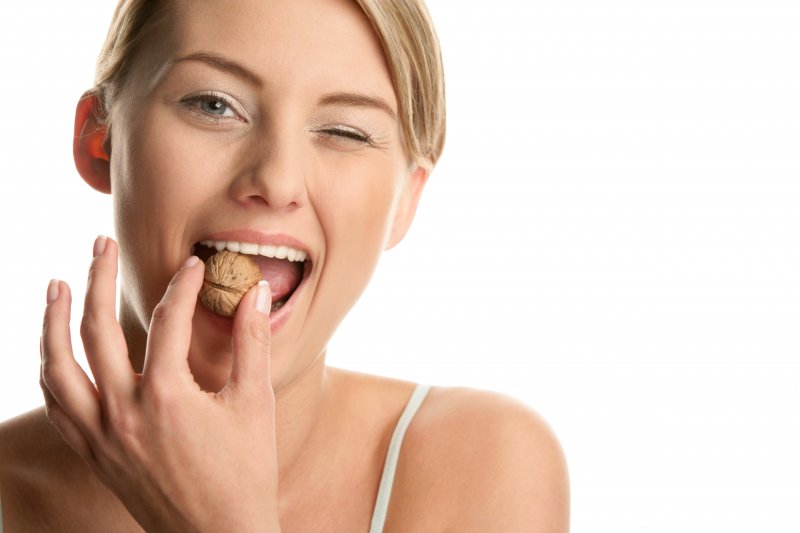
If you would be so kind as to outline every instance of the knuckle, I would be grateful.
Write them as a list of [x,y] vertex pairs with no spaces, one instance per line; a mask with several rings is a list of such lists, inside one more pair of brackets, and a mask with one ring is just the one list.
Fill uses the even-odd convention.
[[176,274],[171,277],[165,292],[165,297],[168,298],[170,294],[178,290],[179,290],[179,286],[183,277],[183,272],[179,270]]
[[157,377],[153,379],[149,379],[141,391],[141,406],[146,415],[148,422],[152,427],[161,428],[173,428],[183,423],[186,414],[185,407],[185,395],[170,379]]
[[95,259],[89,269],[87,277],[87,294],[91,291],[97,290],[97,287],[100,281],[100,272],[97,264]]
[[59,417],[63,416],[63,412],[59,412],[60,407],[55,399],[46,395],[45,396],[45,412],[47,417],[49,421],[55,425],[58,425]]
[[80,326],[80,335],[85,340],[96,336],[100,332],[101,328],[99,317],[91,310],[87,310],[84,314]]
[[170,383],[169,380],[159,377],[154,377],[146,381],[143,385],[143,396],[149,409],[156,413],[167,413],[171,412],[175,409],[178,402],[176,395],[174,384]]
[[45,412],[48,419],[50,423],[57,427],[58,426],[55,412],[56,410],[54,406],[52,405],[50,401],[46,400],[45,403]]
[[53,361],[45,359],[41,364],[41,374],[40,383],[54,394],[57,394],[62,377],[62,372],[60,366],[54,363]]
[[89,269],[87,279],[87,284],[91,285],[96,282],[99,277],[101,273],[100,268],[100,261],[96,256],[92,262]]
[[152,320],[157,321],[165,321],[170,317],[172,313],[168,305],[162,302],[162,303],[157,304],[153,311],[152,316]]
[[108,408],[104,410],[106,431],[113,434],[118,441],[125,442],[129,442],[137,439],[139,434],[140,425],[138,419],[132,410],[116,408]]
[[268,349],[270,342],[270,336],[268,328],[263,325],[253,320],[248,326],[248,334],[258,347],[262,349]]
[[182,270],[180,270],[174,274],[170,280],[168,286],[170,288],[175,286],[178,285],[183,276],[182,275]]

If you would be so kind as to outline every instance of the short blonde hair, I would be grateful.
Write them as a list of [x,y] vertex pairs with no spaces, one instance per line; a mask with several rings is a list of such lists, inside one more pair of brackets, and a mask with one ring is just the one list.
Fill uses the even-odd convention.
[[[410,158],[419,163],[434,165],[442,153],[445,137],[445,92],[443,68],[439,43],[428,11],[423,0],[355,0],[367,17],[379,38],[389,67],[396,96],[404,146]],[[111,109],[126,81],[133,58],[139,46],[153,31],[168,19],[172,2],[165,0],[120,0],[114,12],[109,30],[96,65],[94,93],[98,96],[101,109],[96,110],[106,125],[110,126]]]
[[90,91],[98,96],[101,109],[95,109],[106,125],[110,126],[111,110],[127,80],[135,54],[142,42],[167,20],[172,3],[161,0],[120,0],[113,14],[109,30],[96,63],[94,88]]

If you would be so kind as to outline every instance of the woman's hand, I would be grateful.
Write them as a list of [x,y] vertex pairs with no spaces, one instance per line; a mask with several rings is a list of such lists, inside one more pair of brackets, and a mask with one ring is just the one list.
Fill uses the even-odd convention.
[[71,296],[67,283],[54,281],[49,288],[41,341],[41,384],[50,421],[73,448],[116,495],[145,530],[164,532],[211,531],[279,531],[277,497],[277,471],[274,399],[270,376],[269,286],[265,286],[266,300],[263,313],[255,309],[258,287],[251,289],[241,302],[234,321],[232,342],[233,360],[229,383],[218,393],[203,392],[194,380],[188,364],[193,315],[204,272],[202,261],[183,266],[172,279],[161,301],[154,310],[149,330],[143,374],[136,373],[129,362],[127,346],[115,312],[118,246],[111,238],[100,238],[95,242],[95,255],[90,268],[81,332],[86,356],[95,380],[95,385],[74,359],[69,328]]

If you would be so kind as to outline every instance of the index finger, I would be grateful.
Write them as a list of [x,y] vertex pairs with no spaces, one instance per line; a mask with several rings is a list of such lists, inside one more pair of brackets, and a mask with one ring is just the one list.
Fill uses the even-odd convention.
[[154,378],[181,377],[193,380],[188,364],[188,353],[191,341],[192,321],[198,296],[203,283],[204,263],[196,256],[190,256],[171,281],[164,296],[153,311],[148,334],[142,381],[152,383]]

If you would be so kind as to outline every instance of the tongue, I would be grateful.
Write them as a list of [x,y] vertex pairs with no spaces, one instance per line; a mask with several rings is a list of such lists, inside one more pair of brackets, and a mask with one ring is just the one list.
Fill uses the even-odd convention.
[[279,301],[291,293],[299,284],[301,280],[303,272],[303,262],[292,262],[285,260],[260,256],[250,256],[258,265],[262,273],[262,277],[268,281],[270,285],[273,302]]

